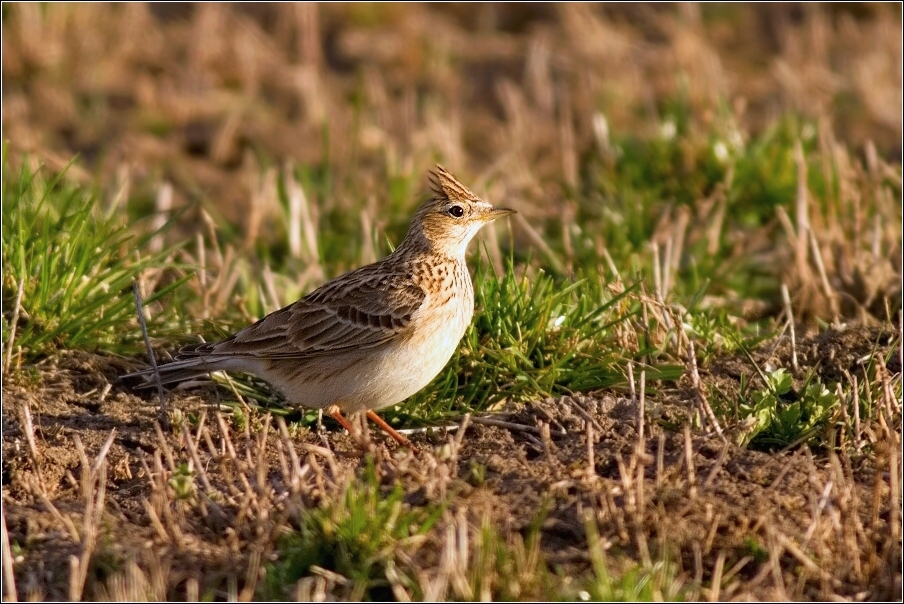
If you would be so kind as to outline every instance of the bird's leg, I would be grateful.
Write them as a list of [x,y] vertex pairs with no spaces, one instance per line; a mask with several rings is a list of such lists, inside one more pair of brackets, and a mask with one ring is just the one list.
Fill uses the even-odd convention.
[[372,450],[372,445],[370,441],[370,434],[363,416],[359,414],[355,414],[352,418],[348,419],[342,415],[338,407],[327,409],[327,413],[344,427],[361,448],[364,452]]
[[[401,445],[409,448],[413,451],[416,451],[409,440],[400,434],[374,412],[369,410],[366,415],[370,419]],[[356,436],[359,434],[359,430],[354,427],[341,413],[338,408],[327,410],[328,414],[345,428],[351,435]]]
[[401,445],[414,450],[414,449],[409,440],[394,429],[374,412],[370,410],[367,413],[367,417],[370,419],[394,439]]
[[353,436],[357,436],[359,431],[343,416],[337,407],[334,409],[329,409],[328,412],[330,416],[335,420]]

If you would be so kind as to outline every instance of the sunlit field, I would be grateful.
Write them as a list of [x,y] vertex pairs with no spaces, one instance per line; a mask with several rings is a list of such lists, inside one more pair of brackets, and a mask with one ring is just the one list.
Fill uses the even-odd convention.
[[[3,4],[2,79],[3,599],[530,600],[901,599],[902,34],[900,5],[723,5],[293,4],[279,5]],[[315,411],[288,407],[280,394],[255,376],[216,374],[159,394],[119,378],[150,363],[133,293],[136,286],[152,352],[164,363],[183,345],[221,338],[346,272],[383,257],[402,241],[414,210],[428,197],[427,172],[439,163],[481,197],[519,212],[482,230],[468,252],[476,299],[474,319],[450,362],[424,390],[380,414],[412,440],[416,454],[371,429],[364,443]]]

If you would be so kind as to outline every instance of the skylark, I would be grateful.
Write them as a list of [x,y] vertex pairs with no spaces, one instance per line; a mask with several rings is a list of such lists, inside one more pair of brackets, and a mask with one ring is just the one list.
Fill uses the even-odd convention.
[[[474,314],[474,292],[465,259],[466,248],[479,229],[497,218],[511,214],[514,210],[494,207],[473,193],[439,165],[429,176],[433,197],[416,211],[404,241],[386,258],[333,279],[291,305],[274,312],[222,341],[181,348],[174,362],[159,367],[161,383],[167,384],[201,376],[216,370],[234,370],[258,375],[282,392],[291,405],[325,410],[352,433],[352,427],[341,413],[364,412],[401,444],[409,443],[373,412],[396,404],[422,389],[440,372],[455,351]],[[153,368],[125,376],[154,376]]]

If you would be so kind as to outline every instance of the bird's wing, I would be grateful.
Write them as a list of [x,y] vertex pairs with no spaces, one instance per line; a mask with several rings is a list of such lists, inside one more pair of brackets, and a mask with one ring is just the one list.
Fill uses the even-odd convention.
[[353,349],[364,349],[376,347],[402,334],[409,326],[414,315],[426,299],[426,291],[411,281],[409,274],[382,272],[377,265],[369,265],[328,283],[294,303],[269,315],[220,342],[202,345],[180,351],[179,358],[213,355],[225,357],[244,356],[266,359],[301,359]]

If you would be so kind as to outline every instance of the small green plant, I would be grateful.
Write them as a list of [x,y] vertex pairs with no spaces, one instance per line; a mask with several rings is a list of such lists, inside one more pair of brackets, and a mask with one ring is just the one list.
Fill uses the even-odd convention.
[[744,542],[747,549],[747,552],[756,562],[761,563],[766,562],[769,558],[769,551],[761,544],[756,536],[751,534],[745,537]]
[[474,487],[479,487],[484,485],[486,480],[486,466],[475,459],[471,459],[469,462],[468,469],[466,477],[466,481]]
[[232,421],[234,428],[238,431],[244,431],[247,425],[248,419],[243,409],[240,405],[236,404],[232,406],[233,412]]
[[837,403],[837,399],[815,375],[811,375],[800,392],[793,391],[793,377],[781,367],[764,375],[765,387],[751,392],[745,386],[742,390],[738,408],[741,420],[753,424],[741,436],[740,445],[751,445],[759,448],[774,449],[805,442],[815,435],[819,428],[828,418],[832,409]]
[[195,487],[194,480],[195,472],[191,469],[187,463],[183,461],[178,464],[175,471],[168,480],[168,484],[173,490],[175,497],[180,500],[192,499],[195,494]]

